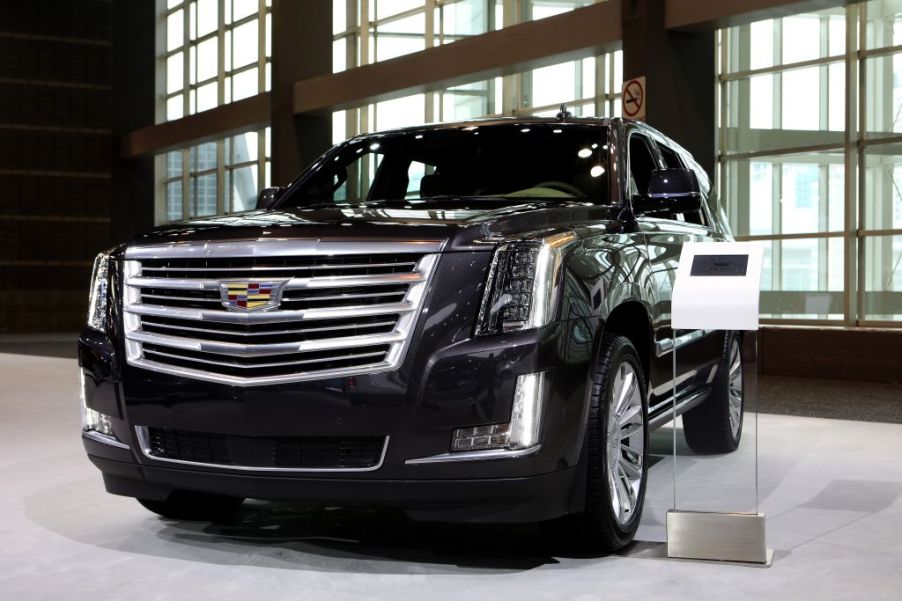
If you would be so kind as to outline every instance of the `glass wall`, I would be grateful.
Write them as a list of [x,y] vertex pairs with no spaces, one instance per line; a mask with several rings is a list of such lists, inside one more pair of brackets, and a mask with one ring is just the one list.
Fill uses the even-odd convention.
[[163,173],[158,198],[164,199],[164,203],[157,207],[156,223],[249,210],[254,208],[259,190],[269,185],[270,129],[258,131],[254,131],[170,152],[158,157],[158,173]]
[[[157,112],[157,122],[171,121],[270,90],[271,23],[271,0],[164,0],[158,31],[163,52],[159,59],[160,99]],[[254,207],[259,189],[269,183],[269,132],[267,128],[170,152],[157,158],[157,172],[160,183],[156,219],[157,223],[244,210]]]
[[161,45],[164,51],[159,60],[162,77],[162,100],[158,112],[158,122],[169,121],[255,95],[270,89],[271,20],[270,9],[271,0],[166,0],[166,7],[160,18]]
[[[555,115],[561,103],[567,103],[570,112],[578,116],[619,115],[619,97],[622,79],[622,53],[618,52],[559,64],[527,72],[410,96],[333,114],[333,140],[337,142],[360,133],[434,122],[445,122],[500,115]],[[333,0],[333,70],[337,72],[356,66],[384,60],[491,31],[525,21],[545,18],[592,4],[595,0]]]
[[722,204],[738,238],[765,242],[766,254],[762,318],[803,323],[869,324],[902,321],[902,278],[898,275],[902,258],[902,195],[897,184],[902,173],[902,118],[902,34],[902,0],[876,0],[845,7],[757,22],[719,32],[719,182]]

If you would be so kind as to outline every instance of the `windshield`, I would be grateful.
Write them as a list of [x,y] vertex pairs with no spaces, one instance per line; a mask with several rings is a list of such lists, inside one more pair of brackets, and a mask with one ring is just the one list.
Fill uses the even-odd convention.
[[530,200],[588,201],[597,204],[608,204],[607,132],[605,127],[553,123],[475,126],[382,134],[354,139],[337,147],[324,158],[323,162],[289,189],[279,206],[290,207],[330,204],[342,206],[389,202],[410,205],[442,203],[456,205],[479,202],[512,204]]

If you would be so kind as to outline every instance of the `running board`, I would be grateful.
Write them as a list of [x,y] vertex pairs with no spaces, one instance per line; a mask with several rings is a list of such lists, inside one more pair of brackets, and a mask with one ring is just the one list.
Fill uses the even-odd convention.
[[[711,387],[706,387],[699,390],[685,393],[677,399],[676,415],[679,416],[705,401],[711,393]],[[672,401],[668,400],[657,405],[655,409],[659,408],[664,409],[657,415],[649,418],[649,429],[653,430],[658,428],[669,422],[674,418],[673,411],[671,411]]]

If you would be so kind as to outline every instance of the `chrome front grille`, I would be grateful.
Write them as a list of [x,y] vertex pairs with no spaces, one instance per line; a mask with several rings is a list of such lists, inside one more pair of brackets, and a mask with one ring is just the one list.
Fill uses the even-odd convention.
[[[124,320],[128,363],[133,365],[180,376],[244,386],[301,381],[391,370],[400,364],[416,319],[430,274],[437,260],[438,245],[417,243],[397,244],[347,243],[337,250],[311,241],[298,242],[261,240],[255,243],[178,244],[129,248],[126,252],[124,287]],[[279,306],[260,310],[236,310],[225,307],[222,285],[227,282],[262,283],[277,281],[282,288]]]

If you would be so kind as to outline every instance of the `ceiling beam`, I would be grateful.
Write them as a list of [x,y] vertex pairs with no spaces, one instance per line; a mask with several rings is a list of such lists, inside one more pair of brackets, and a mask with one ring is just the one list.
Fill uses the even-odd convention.
[[130,132],[122,137],[120,153],[123,158],[135,158],[218,139],[269,125],[271,116],[270,94],[268,92],[181,118]]
[[667,29],[688,30],[709,29],[740,25],[760,20],[781,17],[804,12],[810,12],[846,5],[849,0],[666,0],[665,11],[665,25]]
[[619,47],[622,36],[620,0],[611,0],[543,19],[519,24],[396,58],[331,74],[294,82],[294,113],[338,110],[479,81],[572,60],[590,57]]

